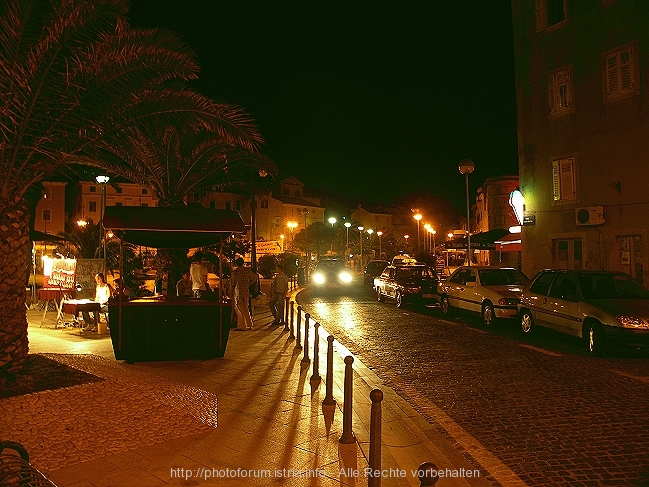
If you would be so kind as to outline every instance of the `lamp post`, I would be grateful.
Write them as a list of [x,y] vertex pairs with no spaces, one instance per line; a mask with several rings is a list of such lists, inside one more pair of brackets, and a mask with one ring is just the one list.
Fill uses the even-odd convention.
[[337,219],[334,217],[330,217],[329,219],[328,217],[328,221],[332,226],[333,229],[335,222],[336,224]]
[[359,233],[360,253],[360,267],[362,270],[363,266],[363,250],[362,233],[364,229],[364,227],[362,226],[358,226]]
[[349,222],[345,222],[344,225],[346,228],[346,247],[345,262],[349,262],[349,228],[351,227],[351,223]]
[[408,249],[408,243],[409,235],[404,235],[404,238],[406,242],[406,252]]
[[421,250],[420,235],[420,222],[423,217],[419,212],[418,213],[417,211],[413,217],[417,222],[417,234],[418,252],[422,251]]
[[461,174],[465,175],[466,187],[467,216],[467,265],[470,266],[471,264],[471,255],[470,232],[470,214],[469,191],[469,176],[474,170],[475,166],[473,161],[468,159],[460,161],[458,168]]
[[102,256],[105,261],[106,258],[106,240],[104,235],[103,220],[103,214],[105,210],[106,202],[106,191],[105,187],[109,180],[109,176],[103,175],[96,176],[96,181],[100,184],[102,189],[101,196],[100,227],[99,248],[101,249],[103,239],[103,249]]
[[304,217],[305,241],[305,284],[308,284],[308,279],[310,259],[310,254],[308,251],[308,240],[307,217],[308,213],[309,215],[309,211],[307,208],[303,208],[302,213]]
[[[431,243],[430,240],[430,235],[426,235],[425,233],[424,244],[424,251],[426,251],[426,247],[428,244],[428,250],[430,250]],[[430,223],[426,223],[425,225],[424,223],[424,228],[429,234],[432,227]]]
[[372,256],[373,251],[372,246],[372,238],[371,240],[372,235],[374,232],[374,230],[370,228],[365,231],[369,234],[370,254],[370,259]]
[[285,236],[284,234],[280,234],[281,249],[282,253],[284,252],[284,244]]
[[433,246],[433,250],[432,248],[433,254],[434,256],[436,251],[436,247],[435,238],[436,230],[431,227],[429,230],[428,230],[431,235],[432,233]]
[[293,247],[294,231],[298,224],[296,221],[288,221],[286,225],[289,229],[290,233],[290,242],[291,248]]
[[377,230],[377,235],[379,238],[379,259],[382,259],[382,238],[383,232],[379,230],[378,232]]

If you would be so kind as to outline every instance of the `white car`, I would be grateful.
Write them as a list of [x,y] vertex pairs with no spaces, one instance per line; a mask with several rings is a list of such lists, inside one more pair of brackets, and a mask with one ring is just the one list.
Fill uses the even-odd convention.
[[447,280],[440,283],[440,298],[442,313],[447,314],[455,308],[479,313],[485,325],[490,325],[497,318],[516,318],[521,292],[529,280],[523,273],[513,268],[505,268],[481,266],[462,266],[457,268]]

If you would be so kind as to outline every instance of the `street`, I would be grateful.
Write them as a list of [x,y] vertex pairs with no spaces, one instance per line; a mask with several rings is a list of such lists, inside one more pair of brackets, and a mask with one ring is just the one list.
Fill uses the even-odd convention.
[[648,486],[649,480],[649,352],[611,351],[602,358],[590,358],[580,340],[544,331],[532,336],[523,336],[516,321],[499,321],[488,329],[482,325],[479,317],[457,313],[447,319],[435,308],[396,308],[393,302],[379,303],[369,284],[364,286],[361,279],[347,292],[313,297],[309,288],[298,295],[298,304],[340,342],[357,356],[471,458],[487,470],[488,478],[497,484],[498,469],[507,468],[529,486]]

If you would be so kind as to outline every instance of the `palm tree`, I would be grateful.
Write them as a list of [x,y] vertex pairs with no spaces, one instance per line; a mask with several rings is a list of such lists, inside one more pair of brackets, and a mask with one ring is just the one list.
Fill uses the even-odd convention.
[[108,141],[117,140],[129,133],[133,125],[180,123],[217,133],[230,144],[254,151],[262,140],[250,118],[239,107],[214,102],[186,88],[183,83],[196,78],[198,69],[193,54],[177,36],[165,31],[149,29],[130,29],[125,19],[129,5],[126,0],[5,0],[0,8],[0,276],[0,383],[21,367],[28,353],[27,327],[24,286],[27,278],[26,257],[29,247],[29,211],[24,197],[28,189],[61,166],[83,159],[96,157]]

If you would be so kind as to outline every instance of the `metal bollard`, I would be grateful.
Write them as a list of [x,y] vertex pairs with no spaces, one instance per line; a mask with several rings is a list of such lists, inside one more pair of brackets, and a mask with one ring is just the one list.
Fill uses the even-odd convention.
[[309,355],[309,324],[310,314],[305,312],[305,322],[304,341],[304,345],[303,349],[304,353],[301,363],[306,364],[310,362]]
[[294,349],[299,350],[303,349],[302,348],[301,339],[301,318],[302,310],[301,306],[298,306],[297,311],[297,321],[296,332],[297,330],[296,343]]
[[314,342],[313,361],[314,359],[313,366],[313,373],[309,381],[314,381],[321,382],[321,377],[319,373],[319,323],[315,321],[314,328]]
[[289,337],[290,341],[295,339],[294,328],[294,306],[295,302],[291,300],[290,305],[290,332]]
[[285,297],[284,306],[284,319],[283,317],[284,325],[284,331],[288,331],[289,329],[288,320],[289,322],[289,305],[290,299],[287,295],[287,297]]
[[352,365],[355,359],[351,356],[346,356],[344,359],[345,365],[344,388],[343,422],[343,430],[339,442],[345,444],[350,444],[355,443],[356,439],[352,430],[352,420],[353,406],[352,401],[353,379],[353,370]]
[[383,399],[383,392],[379,389],[375,389],[370,392],[370,398],[372,402],[371,410],[370,423],[369,458],[368,464],[370,472],[368,479],[368,487],[380,487],[381,483],[381,429],[382,415],[381,402]]
[[439,469],[434,463],[430,462],[424,462],[418,467],[417,476],[420,481],[420,487],[428,487],[433,486],[439,479],[438,475]]
[[326,395],[322,403],[323,406],[335,406],[336,402],[333,396],[333,343],[335,338],[331,334],[327,338],[328,345],[327,350],[327,359],[326,382]]

